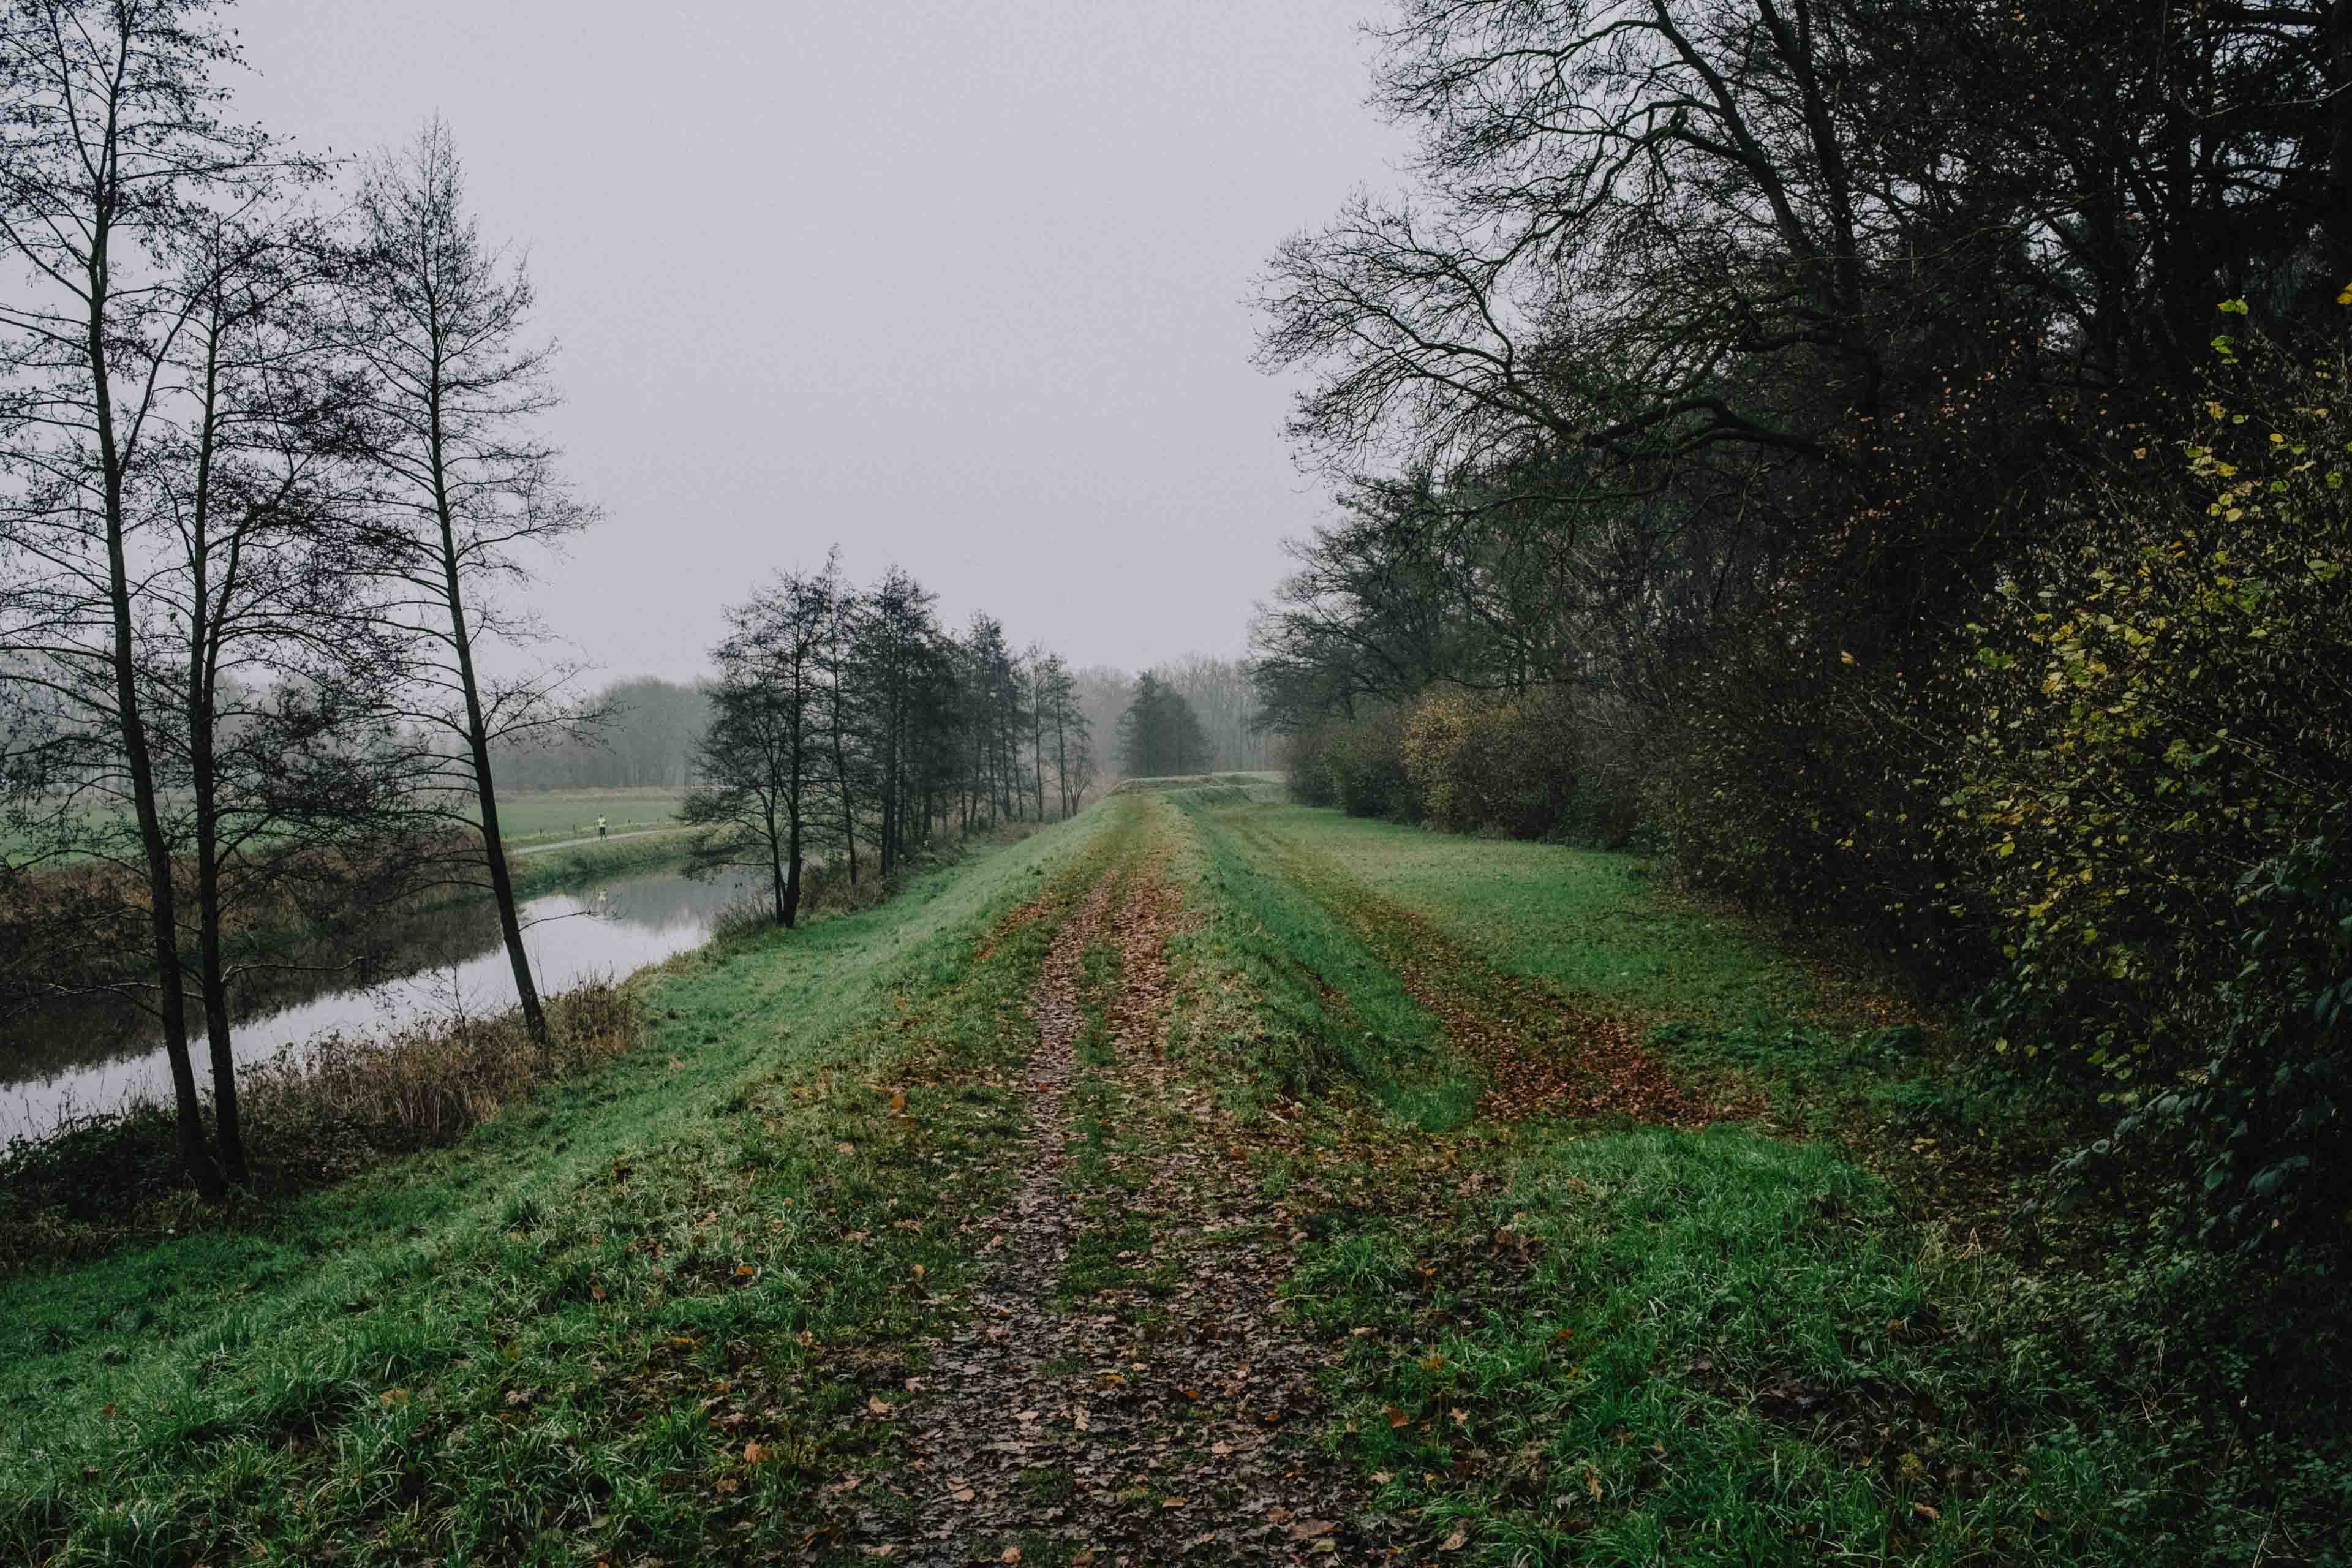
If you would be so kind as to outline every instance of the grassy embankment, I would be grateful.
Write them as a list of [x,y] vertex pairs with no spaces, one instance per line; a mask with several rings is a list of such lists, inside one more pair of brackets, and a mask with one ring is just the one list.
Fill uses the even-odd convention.
[[[1313,1152],[1265,1170],[1268,1194],[1318,1195],[1290,1289],[1296,1309],[1341,1349],[1328,1441],[1465,1561],[1490,1563],[2036,1563],[2331,1561],[2344,1436],[2306,1424],[2299,1436],[2211,1398],[2189,1345],[2117,1279],[2023,1247],[1981,1246],[1969,1205],[1939,1208],[1951,1172],[2034,1131],[1951,1094],[1929,1038],[1855,986],[1778,955],[1729,921],[1668,907],[1620,856],[1434,836],[1294,807],[1243,805],[1223,790],[1176,795],[1205,847],[1204,924],[1186,961],[1245,981],[1262,1026],[1246,1046],[1264,1104],[1308,1120]],[[1546,1056],[1600,1079],[1608,1115],[1496,1115],[1529,1064],[1497,1058],[1498,1038]],[[1358,1094],[1391,1112],[1376,1131],[1339,1113]],[[1702,1127],[1709,1097],[1737,1116]],[[1615,1089],[1651,1085],[1656,1104]]]
[[[899,1429],[935,1399],[921,1342],[975,1276],[966,1225],[1001,1205],[1021,1113],[1026,1002],[1058,920],[1148,838],[1192,906],[1171,946],[1165,1068],[1221,1121],[1181,1134],[1255,1194],[1220,1196],[1213,1227],[1139,1201],[1135,1184],[1179,1119],[1120,1100],[1097,1003],[1079,1043],[1073,1173],[1089,1222],[1061,1274],[1056,1310],[1151,1313],[1238,1237],[1288,1246],[1293,1320],[1332,1352],[1319,1440],[1363,1487],[1363,1516],[1440,1562],[2091,1563],[2329,1561],[2341,1454],[2213,1405],[2196,1355],[2105,1279],[2007,1239],[1984,1247],[1916,1173],[1958,1142],[1993,1146],[2017,1130],[1950,1094],[1933,1037],[1720,919],[1664,905],[1619,857],[1440,837],[1263,803],[1257,785],[1227,782],[1123,798],[873,910],[707,949],[638,982],[646,1042],[443,1151],[226,1228],[89,1268],[0,1283],[0,1555],[178,1563],[261,1549],[289,1561],[741,1559],[890,1538],[907,1500],[892,1486]],[[1123,984],[1115,953],[1088,952],[1090,997]]]
[[888,1428],[867,1400],[897,1390],[908,1338],[971,1265],[957,1227],[997,1201],[993,1154],[1016,1130],[1026,997],[1063,902],[1083,889],[1124,817],[1102,814],[921,881],[882,908],[714,944],[635,981],[644,1041],[607,1066],[562,1082],[457,1144],[236,1223],[93,1265],[0,1281],[0,1560],[180,1563],[260,1551],[285,1560],[731,1556],[800,1546],[821,1483],[854,1472]]

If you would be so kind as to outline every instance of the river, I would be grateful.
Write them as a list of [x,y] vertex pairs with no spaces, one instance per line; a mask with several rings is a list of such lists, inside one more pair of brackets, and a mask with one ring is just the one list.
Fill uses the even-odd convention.
[[[278,982],[268,994],[247,986],[234,1030],[236,1055],[242,1062],[263,1060],[330,1033],[373,1034],[428,1018],[504,1010],[516,1002],[511,972],[487,899],[417,916],[375,984]],[[672,871],[618,877],[525,901],[520,911],[535,978],[543,995],[560,993],[584,982],[622,975],[706,942],[717,917],[746,887],[739,878],[695,881]],[[172,1089],[159,1030],[149,1016],[119,1003],[0,1023],[0,1142],[47,1132],[70,1115],[114,1110],[135,1098],[169,1100]],[[192,1021],[199,1081],[209,1080],[200,1012]]]

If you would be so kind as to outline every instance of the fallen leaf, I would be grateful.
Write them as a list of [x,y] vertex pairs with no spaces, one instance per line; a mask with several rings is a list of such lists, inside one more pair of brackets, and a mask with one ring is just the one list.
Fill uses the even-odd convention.
[[1407,1413],[1397,1407],[1391,1406],[1386,1408],[1385,1412],[1390,1426],[1393,1429],[1405,1427],[1410,1425],[1412,1418]]
[[757,1273],[754,1266],[745,1264],[737,1266],[734,1271],[738,1277],[749,1277]]
[[1467,1538],[1466,1529],[1458,1525],[1441,1544],[1439,1550],[1444,1552],[1453,1552],[1460,1550],[1466,1543]]
[[1384,1470],[1371,1473],[1370,1479],[1377,1485],[1387,1485],[1394,1479],[1392,1473]]
[[1914,1504],[1914,1511],[1916,1516],[1931,1521],[1938,1520],[1940,1516],[1938,1510],[1926,1503],[1921,1502]]
[[[385,1390],[379,1396],[380,1404],[386,1408],[408,1405],[410,1396],[407,1389],[396,1387]],[[113,1412],[113,1406],[108,1405],[105,1413],[110,1415]]]
[[887,1418],[892,1415],[893,1405],[875,1396],[870,1396],[867,1406],[868,1413],[877,1418]]
[[1303,1541],[1331,1534],[1337,1528],[1335,1521],[1319,1519],[1306,1519],[1297,1521],[1290,1526],[1289,1534],[1293,1540]]
[[1177,1509],[1186,1506],[1189,1500],[1187,1498],[1180,1496],[1162,1498],[1160,1504],[1163,1509]]
[[905,1111],[908,1102],[906,1094],[902,1091],[894,1091],[891,1096],[890,1102],[890,1109],[894,1111]]
[[769,1457],[770,1450],[755,1441],[746,1443],[743,1452],[743,1462],[747,1465],[758,1465]]
[[835,1153],[848,1155],[855,1153],[855,1144],[845,1141],[835,1143]]
[[972,1488],[966,1487],[958,1489],[950,1494],[953,1500],[968,1504],[976,1500],[976,1492]]
[[1018,1564],[1022,1560],[1021,1549],[1017,1547],[1007,1547],[998,1560],[1004,1564]]

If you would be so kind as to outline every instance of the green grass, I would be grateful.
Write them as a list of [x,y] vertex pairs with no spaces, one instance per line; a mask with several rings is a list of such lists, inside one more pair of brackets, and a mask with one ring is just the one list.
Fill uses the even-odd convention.
[[608,833],[615,834],[677,826],[683,794],[673,791],[642,791],[635,792],[561,792],[501,795],[499,804],[502,836],[510,847],[593,836],[598,816],[606,817]]
[[[676,826],[683,799],[682,791],[644,791],[519,793],[502,795],[499,801],[501,835],[511,848],[593,836],[597,817],[604,816],[612,834]],[[0,823],[0,859],[26,852],[32,841],[5,823]]]
[[[1806,1108],[1864,1098],[1889,1114],[1941,1091],[1916,1036],[1837,1019],[1799,966],[1730,924],[1659,907],[1622,858],[1430,835],[1234,799],[1222,784],[1125,796],[859,913],[716,944],[638,981],[645,1044],[444,1151],[278,1207],[89,1267],[0,1280],[0,1561],[742,1561],[841,1554],[830,1508],[894,1508],[887,1487],[826,1492],[898,1464],[895,1428],[868,1401],[893,1403],[975,1265],[966,1225],[1003,1205],[1022,1117],[1031,994],[1060,920],[1156,824],[1192,911],[1171,943],[1167,1060],[1221,1102],[1262,1205],[1297,1241],[1286,1310],[1330,1355],[1319,1443],[1438,1562],[1471,1563],[2338,1564],[2352,1483],[2345,1433],[2287,1429],[2230,1383],[2229,1275],[2143,1248],[2115,1268],[1984,1246],[1932,1184],[1908,1184],[1892,1164]],[[1746,1083],[1772,1120],[1699,1130],[1481,1116],[1480,1082],[1397,967],[1444,969],[1442,995],[1489,986],[1496,1018],[1525,1017],[1540,991],[1644,1020],[1651,1049],[1685,1078]],[[1069,1097],[1086,1229],[1063,1264],[1060,1296],[1181,1287],[1185,1244],[1130,1198],[1153,1128],[1115,1092],[1103,1005],[1121,979],[1112,945],[1084,954],[1088,1013]],[[1040,1468],[1023,1479],[1042,1509],[1064,1496],[1069,1478]],[[1404,919],[1427,920],[1448,940],[1412,948]],[[1041,1534],[1023,1560],[1057,1560]]]
[[1738,1563],[1830,1560],[2017,1563],[2117,1561],[2132,1548],[2116,1496],[2158,1478],[2126,1436],[2078,1426],[2070,1407],[2095,1390],[2048,1358],[2004,1355],[2010,1314],[1993,1266],[1936,1261],[1893,1215],[1883,1187],[1831,1150],[1721,1127],[1698,1135],[1657,1130],[1538,1141],[1504,1163],[1491,1196],[1451,1213],[1340,1237],[1314,1249],[1292,1283],[1302,1313],[1345,1336],[1337,1443],[1367,1471],[1387,1476],[1387,1501],[1467,1527],[1475,1562]]
[[1335,871],[1369,890],[1411,907],[1504,973],[1594,1005],[1729,1022],[1761,1012],[1797,1015],[1819,1009],[1825,1000],[1801,967],[1728,921],[1667,908],[1649,887],[1638,858],[1616,852],[1445,835],[1307,807],[1286,806],[1248,814],[1260,829],[1327,861]]
[[[1942,1091],[1925,1079],[1916,1031],[1788,1022],[1811,1001],[1801,971],[1734,930],[1654,906],[1622,858],[1429,835],[1286,807],[1242,809],[1203,800],[1188,807],[1210,868],[1197,890],[1204,921],[1184,954],[1197,988],[1250,994],[1255,1026],[1222,1025],[1237,1060],[1321,1063],[1306,1139],[1321,1152],[1256,1159],[1267,1201],[1314,1205],[1286,1296],[1300,1322],[1337,1352],[1326,1442],[1453,1562],[1485,1563],[2237,1563],[2344,1561],[2336,1543],[2352,1477],[2343,1439],[2225,1417],[2200,1346],[2220,1352],[2226,1308],[2206,1275],[2159,1257],[2125,1275],[1990,1250],[1932,1204],[1933,1181],[1893,1186],[1830,1137],[1801,1142],[1737,1124],[1694,1131],[1549,1121],[1496,1123],[1402,1115],[1397,1049],[1416,1073],[1443,1078],[1450,1048],[1441,1024],[1417,1014],[1391,967],[1354,937],[1370,892],[1433,922],[1463,952],[1391,958],[1451,967],[1459,984],[1528,985],[1669,1020],[1649,1038],[1685,1075],[1738,1079],[1787,1113],[1861,1093],[1886,1105]],[[1382,1111],[1368,1136],[1351,1101]]]
[[634,875],[682,864],[687,852],[679,836],[661,835],[614,842],[591,843],[509,858],[510,871],[518,896],[527,898],[569,887],[594,878]]
[[[852,1346],[903,1346],[931,1321],[933,1294],[971,1263],[955,1226],[998,1199],[997,1154],[1019,1129],[1020,1102],[1003,1071],[1026,1047],[1025,1002],[1055,918],[1015,924],[977,957],[979,935],[1041,888],[1080,889],[1126,815],[1104,811],[925,882],[882,909],[705,949],[642,981],[646,1041],[607,1069],[562,1084],[457,1146],[270,1212],[88,1268],[8,1279],[0,1295],[0,1560],[178,1563],[259,1552],[282,1560],[701,1558],[793,1547],[824,1523],[819,1478],[882,1460],[887,1425],[856,1420],[887,1358],[846,1359]],[[891,1115],[880,1082],[908,1094],[907,1115]]]
[[1229,965],[1258,998],[1257,1037],[1249,1047],[1260,1095],[1313,1098],[1344,1079],[1402,1121],[1434,1131],[1457,1126],[1467,1119],[1483,1086],[1475,1068],[1444,1051],[1437,1024],[1368,945],[1297,879],[1260,826],[1266,814],[1220,809],[1223,803],[1181,793],[1171,796],[1200,836],[1201,894],[1208,922],[1182,942],[1191,963]]

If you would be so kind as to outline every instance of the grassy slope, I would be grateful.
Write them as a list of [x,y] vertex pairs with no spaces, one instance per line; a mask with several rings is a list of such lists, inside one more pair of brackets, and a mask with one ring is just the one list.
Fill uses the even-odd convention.
[[[309,1561],[350,1557],[567,1560],[583,1552],[688,1554],[798,1542],[818,1474],[856,1462],[863,1394],[826,1369],[835,1341],[899,1340],[924,1316],[929,1286],[965,1267],[953,1226],[993,1200],[987,1154],[1017,1126],[1017,1099],[995,1074],[1024,1047],[1022,1009],[1053,920],[1032,920],[976,952],[987,926],[1041,889],[1083,886],[1088,860],[1125,818],[1102,813],[917,886],[884,909],[686,956],[641,982],[649,1037],[639,1050],[439,1153],[287,1207],[257,1230],[216,1230],[86,1268],[0,1286],[0,1558],[181,1563],[257,1548]],[[896,1083],[911,1102],[899,1117],[874,1085]]]
[[[2079,1300],[2055,1310],[2061,1281],[2039,1277],[1927,1216],[1903,1217],[1881,1180],[1827,1143],[1794,1142],[1729,1125],[1696,1132],[1621,1125],[1470,1122],[1437,1114],[1400,1082],[1443,1075],[1444,1027],[1402,995],[1359,914],[1372,889],[1430,917],[1498,974],[1538,982],[1566,999],[1657,1016],[1740,1017],[1819,1008],[1801,973],[1721,924],[1647,909],[1623,859],[1538,847],[1450,838],[1286,807],[1247,807],[1196,797],[1186,803],[1212,861],[1210,912],[1193,961],[1224,967],[1257,991],[1259,1079],[1281,1083],[1286,1064],[1325,1063],[1394,1112],[1385,1147],[1330,1131],[1336,1183],[1292,1281],[1295,1306],[1341,1351],[1329,1441],[1381,1486],[1384,1504],[1416,1510],[1469,1562],[1738,1563],[1834,1560],[1934,1563],[2252,1562],[2333,1527],[2304,1495],[2285,1533],[2226,1428],[2189,1396],[2193,1361],[2152,1325],[2105,1324],[2138,1337],[2138,1364],[2085,1352]],[[2310,1457],[2286,1450],[2263,1456],[2274,1475]]]

